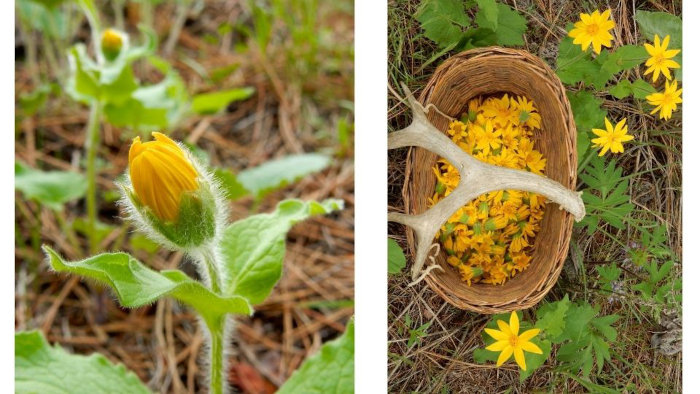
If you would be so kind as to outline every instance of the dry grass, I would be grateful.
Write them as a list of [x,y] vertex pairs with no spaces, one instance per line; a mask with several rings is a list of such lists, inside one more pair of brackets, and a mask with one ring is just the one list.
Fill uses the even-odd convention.
[[[236,30],[219,37],[218,28],[227,21],[252,26],[242,1],[208,1],[198,15],[189,15],[170,59],[192,93],[241,86],[254,86],[257,92],[251,99],[231,105],[222,115],[188,118],[170,135],[196,145],[208,153],[213,164],[237,171],[289,153],[320,151],[337,154],[331,167],[265,198],[258,211],[268,211],[283,198],[319,199],[342,198],[347,206],[342,212],[299,224],[289,233],[283,279],[251,318],[238,319],[235,351],[230,360],[229,382],[241,392],[270,393],[283,383],[308,355],[317,351],[324,341],[338,337],[353,312],[354,274],[354,218],[352,139],[349,150],[341,150],[335,135],[338,119],[345,118],[352,124],[352,112],[341,104],[353,101],[352,59],[353,23],[351,2],[322,6],[320,24],[328,30],[338,71],[313,70],[303,85],[291,76],[283,49],[291,45],[283,38],[273,41],[270,53],[278,54],[266,62],[253,49],[245,55],[234,50],[234,46],[245,42]],[[120,308],[109,291],[102,291],[92,284],[50,272],[37,245],[50,244],[69,259],[85,257],[86,239],[66,227],[85,213],[83,202],[71,204],[58,214],[16,194],[16,330],[41,329],[49,339],[76,353],[100,352],[113,361],[124,363],[155,391],[166,393],[206,392],[204,374],[199,364],[204,337],[192,311],[167,299],[132,311]],[[16,158],[35,167],[46,169],[78,169],[83,149],[87,110],[64,96],[52,98],[37,116],[20,119],[16,134]],[[125,170],[129,133],[104,123],[99,157],[105,162],[97,181],[101,192],[115,191],[113,180]],[[101,245],[101,250],[130,250],[131,228],[120,220],[116,205],[101,198],[100,220],[116,226]],[[178,267],[195,276],[193,265],[180,254],[161,250],[152,255],[138,249],[132,253],[155,269]],[[18,58],[16,66],[16,94],[33,90],[33,77],[26,69],[22,58],[23,42],[17,41]],[[156,29],[164,42],[176,9],[167,2],[156,9]],[[221,84],[209,85],[199,71],[212,69],[237,63],[241,66]],[[250,198],[231,203],[232,220],[249,215],[253,202]],[[127,8],[127,28],[135,34],[136,11]],[[144,81],[156,82],[158,75],[142,67],[138,76]],[[90,32],[84,24],[78,38],[86,40]],[[40,70],[49,77],[54,75],[42,61]],[[111,8],[104,8],[107,18]]]
[[[555,371],[553,357],[522,384],[519,375],[514,365],[501,368],[473,363],[472,351],[483,346],[480,335],[489,317],[459,310],[447,304],[423,284],[408,287],[409,277],[407,271],[389,278],[389,392],[478,392],[489,393],[512,392],[583,392],[588,391],[571,378]],[[595,287],[595,265],[604,262],[623,262],[627,256],[625,249],[600,232],[590,236],[576,228],[571,243],[582,252],[583,266],[575,266],[569,257],[560,279],[546,299],[558,300],[568,293],[570,297],[600,304],[604,314],[616,313],[622,316],[616,327],[620,335],[612,348],[613,360],[594,381],[602,385],[629,392],[677,392],[681,390],[681,353],[667,357],[655,351],[650,343],[652,334],[666,330],[656,320],[644,313],[633,292],[613,302],[606,301],[608,296]],[[625,176],[629,176],[631,201],[636,205],[635,217],[667,224],[670,248],[680,257],[681,249],[681,115],[677,113],[671,121],[663,122],[643,111],[634,99],[617,100],[600,92],[610,118],[620,119],[626,117],[635,141],[617,161]],[[615,46],[640,42],[632,4],[623,1],[582,3],[553,0],[507,1],[527,18],[529,28],[525,38],[525,48],[554,66],[559,42],[566,32],[565,25],[576,20],[580,12],[612,7],[617,26],[614,32]],[[434,70],[449,54],[421,68],[436,50],[434,43],[420,36],[421,28],[412,16],[420,2],[416,0],[391,0],[389,4],[389,84],[395,90],[399,81],[406,82],[413,91],[419,91]],[[406,149],[389,151],[389,211],[404,211],[401,189],[404,185]],[[409,120],[406,108],[390,92],[388,119],[391,131],[405,126]],[[666,11],[680,15],[682,10],[677,2],[648,2],[635,5],[639,9]],[[408,348],[409,330],[431,322],[424,336],[413,347]],[[617,238],[628,243],[638,236],[635,229],[631,227],[623,230],[604,228]],[[406,248],[404,226],[389,224],[389,235]],[[640,69],[622,73],[620,78],[641,77]],[[533,310],[525,310],[525,318],[532,320]],[[410,315],[411,327],[405,327],[405,315]],[[681,270],[679,265],[672,275],[680,278]],[[413,264],[409,255],[407,266]]]

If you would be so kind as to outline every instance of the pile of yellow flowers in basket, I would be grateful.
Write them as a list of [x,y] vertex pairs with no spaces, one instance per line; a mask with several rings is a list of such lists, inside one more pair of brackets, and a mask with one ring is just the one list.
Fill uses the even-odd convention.
[[[437,237],[447,254],[447,261],[459,270],[461,278],[470,285],[477,282],[501,285],[518,273],[528,268],[532,258],[532,247],[543,216],[546,199],[534,193],[512,190],[492,191],[480,196],[457,211],[442,227]],[[540,152],[535,149],[531,138],[536,130],[540,128],[541,118],[531,101],[524,97],[511,97],[506,94],[500,98],[472,99],[468,105],[468,112],[462,118],[451,122],[447,133],[458,146],[481,161],[496,165],[542,174],[547,161]],[[451,193],[459,184],[459,172],[447,161],[441,158],[433,169],[437,179],[436,190],[429,202],[432,206]]]

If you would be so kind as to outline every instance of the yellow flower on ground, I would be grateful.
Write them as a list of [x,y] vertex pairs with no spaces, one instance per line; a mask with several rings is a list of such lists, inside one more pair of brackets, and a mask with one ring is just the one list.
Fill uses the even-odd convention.
[[518,336],[520,327],[518,316],[514,310],[510,317],[510,325],[501,320],[496,321],[500,330],[485,328],[487,334],[497,341],[485,348],[490,351],[501,352],[497,361],[497,367],[502,365],[513,356],[516,362],[523,371],[528,370],[525,362],[524,351],[537,354],[543,354],[542,350],[530,340],[541,331],[538,329],[529,329]]
[[608,9],[601,14],[597,9],[591,14],[580,14],[580,21],[575,23],[575,28],[568,33],[568,36],[574,38],[573,44],[581,45],[584,52],[588,47],[592,45],[594,52],[599,55],[602,46],[611,47],[613,37],[609,31],[615,27],[615,22],[609,18],[612,10]]
[[626,123],[626,118],[623,119],[613,127],[607,117],[605,119],[606,130],[598,129],[592,129],[593,133],[600,137],[592,139],[594,146],[602,148],[598,156],[602,156],[609,150],[613,153],[621,153],[625,151],[622,143],[632,140],[635,137],[627,134],[628,129]]
[[138,136],[134,139],[129,152],[129,174],[135,193],[142,205],[148,206],[159,219],[167,221],[175,221],[178,216],[182,193],[198,190],[199,186],[197,180],[198,175],[193,165],[178,144],[163,134],[156,132],[152,133],[155,140],[143,144]]
[[658,112],[661,119],[670,119],[672,112],[677,109],[677,104],[682,103],[680,96],[682,92],[682,89],[677,89],[677,81],[671,81],[670,84],[668,80],[665,83],[665,89],[663,93],[654,93],[646,96],[646,99],[651,106],[656,106],[651,113],[652,115]]
[[670,68],[680,68],[679,64],[671,59],[677,55],[680,51],[679,49],[667,49],[669,44],[670,38],[668,34],[660,45],[660,40],[658,35],[655,35],[653,46],[647,43],[644,44],[646,50],[650,57],[645,64],[648,67],[644,74],[645,75],[652,73],[652,81],[656,82],[660,72],[668,79],[671,80]]

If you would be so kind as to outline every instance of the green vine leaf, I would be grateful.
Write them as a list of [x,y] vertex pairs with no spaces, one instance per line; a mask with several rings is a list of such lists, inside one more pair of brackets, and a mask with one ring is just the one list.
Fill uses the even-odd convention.
[[228,313],[248,315],[252,314],[252,308],[246,299],[240,296],[221,296],[212,292],[199,282],[192,279],[180,270],[166,270],[159,272],[153,270],[126,253],[104,253],[76,262],[67,262],[51,248],[44,245],[43,249],[47,256],[50,265],[56,272],[65,272],[96,280],[109,286],[114,290],[121,305],[125,307],[134,308],[150,304],[163,297],[170,296],[192,307],[200,313],[205,319],[223,315]]
[[317,354],[307,359],[290,377],[279,389],[278,394],[297,393],[340,394],[350,394],[354,392],[354,320],[350,320],[343,335],[337,339],[323,345]]
[[52,394],[73,393],[77,394],[120,393],[150,393],[137,376],[122,365],[115,365],[102,355],[98,353],[87,356],[69,354],[59,346],[51,347],[39,331],[15,332],[15,393],[24,394],[35,393]]
[[222,272],[223,294],[245,297],[254,305],[264,301],[281,277],[285,248],[286,234],[293,225],[314,215],[323,215],[341,209],[344,203],[340,200],[330,199],[320,203],[313,201],[287,200],[280,202],[273,213],[254,215],[242,220],[235,222],[225,229],[220,244],[220,248],[223,262],[220,268]]
[[83,174],[69,171],[49,171],[47,172],[33,169],[19,162],[15,162],[15,189],[21,191],[27,199],[32,199],[56,211],[62,210],[65,203],[84,197],[87,190],[87,180]]

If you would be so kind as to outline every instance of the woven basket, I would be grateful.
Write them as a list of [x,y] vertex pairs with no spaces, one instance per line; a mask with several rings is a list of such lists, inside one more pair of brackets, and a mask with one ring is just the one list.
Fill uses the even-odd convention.
[[[466,51],[451,57],[438,67],[418,100],[425,105],[431,103],[446,115],[457,118],[464,112],[469,100],[479,96],[489,96],[506,93],[525,96],[533,102],[542,118],[541,129],[534,134],[535,146],[547,160],[544,175],[575,191],[577,169],[576,128],[565,90],[555,73],[539,58],[524,51],[494,47]],[[507,281],[504,285],[476,284],[469,286],[461,280],[457,271],[447,263],[445,253],[441,250],[435,261],[444,271],[434,270],[425,278],[430,287],[450,304],[462,309],[488,314],[493,314],[532,307],[542,299],[558,279],[567,253],[574,218],[554,203],[548,203],[534,245],[533,259],[528,269]],[[410,148],[407,160],[407,176],[403,195],[407,213],[418,214],[427,210],[428,198],[433,194],[436,180],[432,168],[438,159],[437,155],[422,148]],[[426,117],[442,132],[448,128],[449,120],[432,108]],[[411,252],[415,257],[415,242],[412,231],[408,231],[408,244]]]

